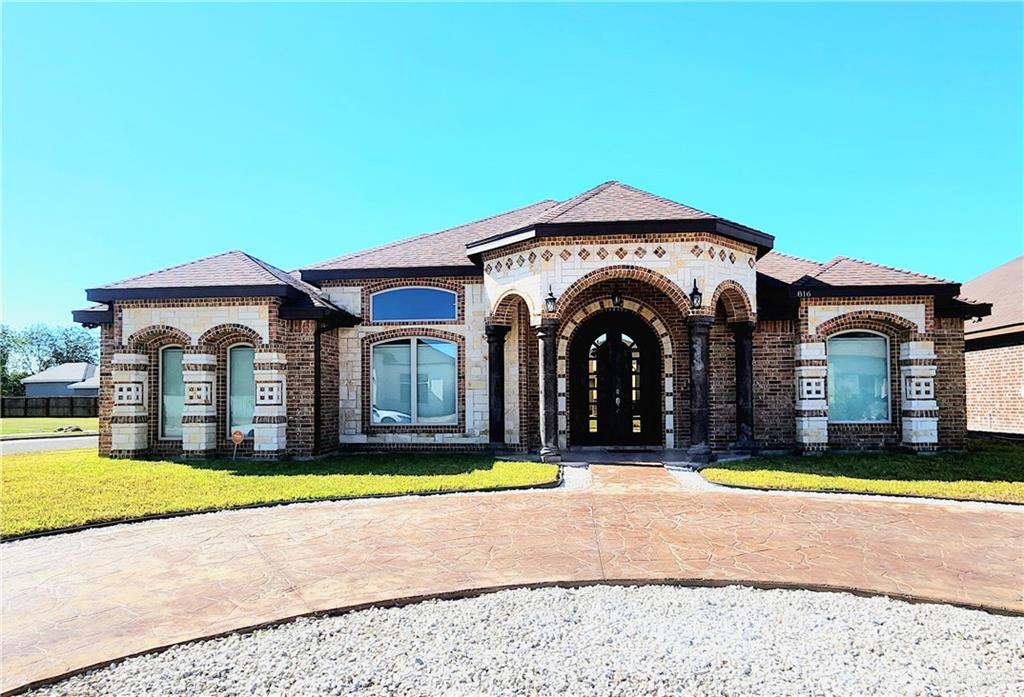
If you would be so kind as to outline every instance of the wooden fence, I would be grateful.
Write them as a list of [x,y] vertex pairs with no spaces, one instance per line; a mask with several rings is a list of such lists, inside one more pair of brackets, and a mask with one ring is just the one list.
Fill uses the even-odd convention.
[[98,397],[3,397],[0,401],[0,415],[5,418],[34,417],[94,417],[98,415]]

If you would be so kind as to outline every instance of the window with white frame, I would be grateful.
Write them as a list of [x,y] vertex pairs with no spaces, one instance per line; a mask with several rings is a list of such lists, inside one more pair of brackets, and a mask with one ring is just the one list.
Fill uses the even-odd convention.
[[829,337],[827,344],[827,371],[829,420],[833,422],[861,423],[886,422],[890,420],[889,349],[887,338],[882,335],[864,331],[853,331]]
[[404,287],[374,293],[371,297],[371,321],[440,321],[455,320],[457,316],[457,294],[452,291],[429,287]]
[[372,424],[413,424],[436,425],[457,423],[457,344],[448,341],[424,338],[405,338],[372,345],[370,394],[372,410],[371,420]]
[[238,429],[247,438],[252,435],[254,428],[253,424],[256,392],[254,370],[254,348],[246,345],[236,345],[228,349],[228,405],[228,436]]
[[185,391],[182,366],[183,352],[182,347],[164,347],[160,352],[160,396],[159,407],[160,437],[166,439],[182,439],[182,419]]

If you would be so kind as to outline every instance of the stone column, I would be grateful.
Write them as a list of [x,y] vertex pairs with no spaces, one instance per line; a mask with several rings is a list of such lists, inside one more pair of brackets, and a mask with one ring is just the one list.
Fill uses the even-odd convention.
[[209,454],[217,448],[216,397],[215,393],[217,360],[215,354],[193,354],[185,353],[182,360],[182,371],[185,391],[182,418],[182,449],[186,454],[199,455]]
[[826,343],[821,340],[797,344],[795,349],[796,429],[796,439],[799,449],[805,452],[820,452],[828,448],[828,410],[826,394],[827,370]]
[[484,328],[488,344],[488,394],[489,416],[489,440],[492,445],[501,446],[505,445],[505,353],[504,346],[506,337],[511,327],[504,325],[489,325]]
[[557,437],[557,409],[558,405],[557,386],[557,360],[558,320],[545,318],[536,329],[539,342],[540,377],[539,381],[540,395],[540,426],[542,447],[540,453],[542,460],[546,462],[560,462]]
[[286,384],[287,362],[286,354],[282,352],[264,351],[257,351],[254,356],[255,403],[254,412],[254,452],[261,455],[285,454],[287,446],[287,405]]
[[919,452],[925,452],[935,450],[938,444],[938,406],[935,397],[934,380],[937,370],[933,341],[908,341],[900,344],[900,354],[902,437],[903,446]]
[[112,361],[113,404],[111,416],[111,457],[133,457],[142,453],[148,449],[149,409],[149,374],[148,367],[149,359],[145,353],[114,353]]
[[734,334],[735,342],[736,419],[736,441],[733,448],[740,451],[752,452],[756,451],[756,443],[754,439],[753,371],[753,359],[752,338],[755,326],[753,322],[734,322],[730,326]]
[[689,315],[688,324],[690,340],[690,431],[691,445],[687,453],[687,460],[702,464],[714,461],[716,458],[710,447],[709,440],[709,330],[714,317],[702,315]]

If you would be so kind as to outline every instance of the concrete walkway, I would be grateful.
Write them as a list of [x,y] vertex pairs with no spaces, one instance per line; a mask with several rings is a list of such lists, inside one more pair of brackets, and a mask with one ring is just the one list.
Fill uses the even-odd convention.
[[3,691],[139,652],[298,615],[391,600],[514,585],[568,582],[677,580],[843,588],[1024,612],[1024,519],[1017,510],[968,508],[945,505],[690,490],[661,467],[592,466],[593,482],[589,489],[455,495],[294,505],[211,514],[125,525],[0,545],[3,556]]
[[8,455],[35,452],[41,452],[87,448],[95,450],[98,446],[98,435],[84,435],[82,436],[65,436],[46,438],[24,438],[4,440],[0,441],[0,455]]

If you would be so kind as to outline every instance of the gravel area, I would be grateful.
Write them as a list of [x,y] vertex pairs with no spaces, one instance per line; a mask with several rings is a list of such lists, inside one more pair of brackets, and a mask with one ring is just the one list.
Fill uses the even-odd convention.
[[599,586],[575,589],[511,590],[463,600],[426,602],[401,608],[372,609],[332,618],[306,619],[271,629],[176,647],[166,652],[136,658],[36,691],[40,695],[273,695],[345,694],[382,695],[848,695],[1018,695],[1024,693],[1024,620],[939,605],[917,604],[845,594],[744,588],[619,587]]

